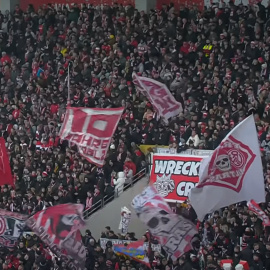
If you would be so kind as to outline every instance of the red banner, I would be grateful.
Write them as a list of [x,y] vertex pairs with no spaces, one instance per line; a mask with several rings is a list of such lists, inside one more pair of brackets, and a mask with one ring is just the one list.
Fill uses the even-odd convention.
[[[135,0],[116,0],[118,1],[112,0],[56,0],[52,2],[58,6],[58,7],[63,5],[67,6],[66,5],[70,6],[75,3],[80,5],[83,4],[103,5],[105,4],[109,5],[113,5],[114,2],[125,5],[131,4],[131,5],[135,6]],[[157,0],[156,5],[157,9],[161,9],[163,4],[169,5],[170,3],[174,3],[175,10],[179,10],[181,6],[190,7],[188,8],[195,6],[202,10],[204,6],[204,0],[197,0],[189,1],[177,0],[171,1],[173,0]],[[44,5],[46,5],[51,1],[45,0],[20,0],[20,5],[23,10],[26,10],[29,4],[33,4],[33,5],[36,9]]]
[[151,172],[151,181],[159,193],[159,194],[163,196],[166,201],[171,202],[182,202],[186,200],[190,191],[199,181],[199,170],[200,162],[203,157],[183,155],[184,156],[176,155],[164,155],[166,154],[159,155],[157,154],[153,156],[153,164]]
[[51,2],[47,0],[34,0],[36,1],[30,0],[20,0],[20,7],[24,10],[26,10],[29,4],[33,4],[34,8],[37,9],[40,7],[45,6],[47,6],[48,3],[52,3],[57,6],[57,8],[65,6],[71,7],[74,4],[78,4],[80,8],[81,3],[82,4],[91,5],[89,4],[96,5],[102,5],[106,4],[111,6],[116,2],[120,4],[126,5],[131,4],[131,5],[135,5],[135,0],[120,0],[116,1],[112,0],[59,0],[51,1]]
[[14,186],[14,182],[11,171],[8,154],[7,153],[5,145],[5,139],[2,137],[0,137],[0,180],[0,185],[5,185],[5,184]]

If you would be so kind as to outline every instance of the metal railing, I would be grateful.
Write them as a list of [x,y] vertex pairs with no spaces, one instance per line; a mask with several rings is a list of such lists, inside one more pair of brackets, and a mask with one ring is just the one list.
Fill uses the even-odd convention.
[[[94,204],[90,209],[86,209],[83,213],[84,219],[88,219],[91,215],[101,209],[115,198],[120,197],[118,196],[122,193],[121,191],[119,195],[118,192],[118,190],[114,190],[114,195],[110,196],[107,195]],[[138,181],[143,178],[146,174],[146,169],[144,168],[133,176],[132,181],[124,186],[123,192],[130,188],[131,187]]]

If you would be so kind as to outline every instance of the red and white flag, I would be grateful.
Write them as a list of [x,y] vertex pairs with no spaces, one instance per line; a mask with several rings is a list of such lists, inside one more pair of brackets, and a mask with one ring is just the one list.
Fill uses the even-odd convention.
[[33,215],[27,219],[26,224],[33,232],[37,234],[44,243],[49,246],[50,250],[69,266],[70,269],[79,270],[85,270],[86,248],[82,242],[80,230],[85,226],[85,222],[83,218],[83,212],[84,206],[80,204],[62,204],[60,205],[52,206]]
[[191,241],[194,236],[197,232],[196,226],[190,221],[181,216],[174,213],[169,206],[165,201],[161,195],[160,196],[153,186],[148,186],[150,187],[145,188],[143,192],[135,197],[132,202],[132,206],[141,221],[147,226],[153,237],[157,239],[159,243],[171,259],[175,260],[185,253],[192,249]]
[[263,222],[263,225],[266,226],[270,226],[270,220],[268,216],[266,214],[254,200],[250,200],[247,204],[248,207],[250,211],[251,211],[257,215]]
[[149,100],[157,112],[159,116],[162,116],[166,120],[177,115],[183,111],[181,103],[177,102],[165,84],[163,84],[155,80],[144,77],[139,76],[134,72],[132,76],[133,78],[133,82],[138,90]]
[[67,140],[71,143],[77,145],[79,153],[86,159],[90,162],[95,164],[99,166],[103,165],[111,139],[117,127],[119,121],[123,112],[124,108],[108,109],[91,108],[75,107],[68,107],[66,113],[65,117],[60,133],[60,138],[63,140]]
[[14,186],[14,180],[12,176],[9,160],[9,158],[6,149],[5,143],[5,139],[2,137],[0,137],[0,185],[5,185],[5,184],[9,185]]
[[226,206],[243,201],[248,201],[253,199],[260,203],[265,201],[264,181],[261,157],[255,124],[252,114],[240,123],[226,136],[218,147],[211,156],[203,159],[200,166],[199,175],[199,182],[197,186],[192,189],[189,196],[191,204],[195,210],[200,221],[204,219],[205,215]]

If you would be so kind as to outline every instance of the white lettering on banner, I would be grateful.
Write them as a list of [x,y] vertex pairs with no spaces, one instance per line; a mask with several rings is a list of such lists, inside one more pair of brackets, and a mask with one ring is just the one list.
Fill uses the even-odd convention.
[[[210,156],[213,152],[213,150],[200,150],[202,149],[195,150],[195,149],[191,151],[192,155],[203,156]],[[181,153],[182,155],[182,152]]]
[[177,187],[177,190],[176,191],[178,196],[186,196],[186,198],[189,194],[191,189],[195,187],[195,183],[191,182],[180,182]]
[[[118,239],[114,239],[100,238],[100,246],[104,251],[105,252],[107,242],[110,241],[113,245],[124,244],[129,244],[136,241],[122,240]],[[153,251],[161,252],[161,248],[160,244],[152,244],[151,247]],[[146,242],[145,241],[144,246],[145,250],[149,249],[148,248],[148,243]]]
[[163,153],[168,154],[170,153],[170,149],[168,148],[156,148],[156,153],[162,153],[165,154]]
[[116,128],[124,108],[112,109],[106,109],[102,110],[98,109],[82,108],[68,108],[60,134],[61,140],[68,140],[70,144],[74,144],[77,145],[79,153],[85,157],[88,161],[93,162],[99,165],[103,165],[110,142],[113,133]]
[[155,160],[155,174],[177,175],[192,176],[198,176],[199,174],[199,170],[200,162],[190,162],[178,161],[170,160],[172,161],[162,160]]
[[234,177],[238,177],[242,175],[246,171],[243,169],[239,169],[241,170],[234,171],[230,171],[219,174],[212,176],[210,176],[209,181],[210,182],[214,182],[225,179],[226,178]]

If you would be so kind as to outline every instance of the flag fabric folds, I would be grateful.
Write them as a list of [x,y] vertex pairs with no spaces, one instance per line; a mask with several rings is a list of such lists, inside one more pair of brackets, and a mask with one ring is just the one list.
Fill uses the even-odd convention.
[[263,171],[262,167],[261,156],[255,124],[252,114],[240,123],[226,136],[218,147],[211,156],[204,158],[201,163],[199,173],[199,182],[197,186],[192,189],[189,195],[190,201],[197,214],[199,220],[202,221],[207,214],[226,206],[243,201],[248,201],[253,199],[259,202],[265,202],[265,197]]
[[121,218],[119,226],[119,230],[120,230],[122,234],[126,234],[128,232],[128,228],[131,218],[131,211],[126,207],[122,207],[121,210]]
[[9,160],[9,158],[6,149],[5,143],[5,139],[2,137],[0,137],[0,185],[5,185],[5,184],[14,186],[14,180],[12,176]]
[[193,248],[190,243],[193,237],[197,232],[195,225],[190,221],[172,212],[169,206],[164,200],[157,192],[153,186],[149,186],[140,194],[135,197],[132,202],[132,205],[141,221],[148,227],[153,237],[158,240],[162,247],[171,258],[175,260],[183,254]]
[[263,225],[266,226],[270,226],[270,220],[268,216],[266,214],[254,200],[250,200],[247,204],[248,207],[250,211],[251,211],[257,215],[263,222]]
[[23,232],[23,231],[27,217],[26,215],[21,215],[21,214],[0,209],[0,245],[3,246],[10,248],[14,248],[17,244],[17,241]]
[[83,211],[83,205],[77,204],[63,204],[51,207],[50,207],[37,213],[28,219],[26,223],[28,227],[32,229],[51,250],[54,253],[62,260],[66,262],[71,269],[79,270],[84,269],[84,267],[86,256],[86,249],[82,242],[79,229],[85,225],[82,215]]
[[118,255],[122,255],[127,256],[134,260],[138,261],[140,263],[144,264],[150,268],[150,263],[145,250],[144,246],[144,242],[142,240],[138,240],[140,241],[133,242],[127,245],[120,244],[114,245],[114,252]]
[[135,84],[137,90],[138,90],[150,101],[152,105],[156,110],[159,116],[162,116],[166,120],[179,114],[182,110],[182,104],[176,101],[175,99],[165,84],[163,84],[155,80],[144,77],[139,76],[135,73],[132,74],[133,79],[133,83]]
[[117,127],[119,121],[123,112],[124,108],[103,109],[97,108],[71,107],[67,107],[66,113],[62,127],[59,135],[62,140],[66,140],[73,144],[77,145],[79,153],[86,159],[90,162],[99,166],[103,165],[111,139]]

